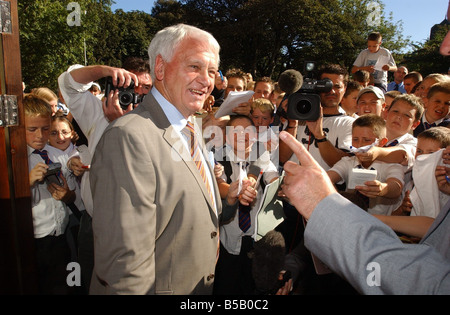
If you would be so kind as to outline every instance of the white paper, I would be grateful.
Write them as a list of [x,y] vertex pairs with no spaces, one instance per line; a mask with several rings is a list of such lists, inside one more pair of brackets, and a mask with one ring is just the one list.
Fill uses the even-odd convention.
[[284,213],[282,201],[277,197],[278,190],[282,182],[284,174],[276,180],[266,186],[263,194],[261,203],[258,211],[255,217],[255,221],[256,227],[254,237],[255,241],[259,240],[270,231],[284,221]]
[[375,142],[369,145],[358,148],[352,147],[354,146],[350,146],[350,151],[353,153],[365,153],[371,149],[372,147],[377,146],[378,146],[379,142],[378,138],[377,140],[376,138]]
[[377,61],[375,65],[374,64],[374,69],[378,71],[385,71],[382,68],[383,66],[388,64],[389,62],[389,58],[385,56],[380,56]]
[[364,183],[368,181],[372,181],[376,179],[377,175],[377,171],[376,170],[356,169],[352,169],[349,175],[349,179],[347,184],[347,188],[350,189],[355,189],[355,186],[362,186],[366,185]]
[[254,93],[254,91],[245,91],[239,92],[231,91],[225,99],[224,101],[217,111],[215,115],[215,118],[219,118],[225,116],[233,114],[233,110],[236,106],[237,108],[239,104],[244,103],[249,101]]

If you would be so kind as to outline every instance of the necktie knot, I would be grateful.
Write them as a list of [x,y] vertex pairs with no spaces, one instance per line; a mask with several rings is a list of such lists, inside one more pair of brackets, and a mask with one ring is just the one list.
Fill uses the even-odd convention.
[[398,145],[399,143],[399,141],[397,140],[395,140],[390,143],[385,145],[385,147],[393,147]]
[[436,124],[434,123],[431,124],[427,122],[424,122],[425,129],[429,129],[433,127],[436,127]]
[[46,164],[50,164],[53,162],[49,159],[47,150],[37,150],[37,149],[32,152],[35,154],[39,154],[45,162]]

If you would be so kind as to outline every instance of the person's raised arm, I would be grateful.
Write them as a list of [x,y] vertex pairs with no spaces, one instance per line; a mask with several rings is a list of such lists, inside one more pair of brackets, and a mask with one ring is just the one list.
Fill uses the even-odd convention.
[[128,87],[133,79],[137,87],[139,84],[138,79],[136,75],[124,69],[101,65],[92,65],[94,66],[89,66],[77,68],[71,71],[70,73],[74,80],[79,83],[83,84],[87,84],[94,81],[98,80],[102,78],[111,76],[113,81],[113,85],[121,87],[121,86]]

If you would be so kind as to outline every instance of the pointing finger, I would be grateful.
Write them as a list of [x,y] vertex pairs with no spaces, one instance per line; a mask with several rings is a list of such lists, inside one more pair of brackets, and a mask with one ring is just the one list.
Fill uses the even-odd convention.
[[283,130],[280,134],[280,139],[286,143],[294,153],[302,166],[319,166],[315,160],[301,143],[297,141],[297,139],[290,134],[284,131]]

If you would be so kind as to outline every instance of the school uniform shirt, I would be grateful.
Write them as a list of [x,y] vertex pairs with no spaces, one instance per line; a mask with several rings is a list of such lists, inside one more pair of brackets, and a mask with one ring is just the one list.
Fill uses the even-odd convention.
[[[342,113],[335,115],[324,115],[323,120],[323,125],[322,129],[327,133],[328,140],[337,148],[349,152],[352,141],[352,125],[355,119]],[[327,171],[330,167],[323,159],[321,155],[317,144],[314,137],[306,125],[298,125],[297,140],[305,146],[305,147],[320,165]],[[293,154],[290,159],[292,162],[298,163],[297,157]]]
[[[404,170],[401,165],[394,163],[387,163],[376,161],[374,161],[368,169],[373,169],[377,171],[377,175],[376,180],[385,183],[388,178],[397,178],[404,186]],[[382,197],[370,198],[368,212],[374,214],[390,215],[402,202],[402,196],[395,198],[388,198]],[[333,166],[330,170],[336,172],[347,184],[349,181],[349,177],[351,170],[357,168],[360,164],[359,160],[354,156],[350,157],[344,157]]]
[[[31,188],[32,212],[34,231],[34,238],[42,238],[51,235],[58,236],[64,234],[66,228],[69,220],[69,211],[66,206],[62,201],[55,200],[47,188],[48,184],[44,179],[42,182],[36,182]],[[33,153],[34,149],[28,146],[28,150],[29,172],[39,163],[45,163],[41,156],[38,154]],[[55,148],[48,145],[46,145],[43,150],[47,150],[49,158],[53,162],[57,162],[58,153]]]
[[62,164],[62,169],[67,182],[68,186],[70,190],[75,191],[76,197],[74,203],[78,209],[81,211],[85,210],[85,207],[81,197],[81,192],[79,180],[67,167],[67,163],[70,158],[74,156],[79,156],[77,148],[74,144],[70,143],[69,147],[65,151],[55,148],[54,148],[57,153],[56,159],[57,160],[53,162],[58,162]]
[[[242,231],[239,226],[239,214],[237,209],[234,219],[226,224],[221,225],[220,230],[220,240],[225,249],[231,254],[235,255],[239,255],[243,236],[254,236],[255,232],[255,218],[261,204],[261,199],[263,192],[260,184],[259,186],[255,202],[250,211],[251,226],[246,233]],[[253,162],[246,165],[246,162],[241,160],[234,156],[233,152],[227,149],[227,159],[230,163],[232,170],[230,178],[232,182],[238,181],[240,176],[243,178],[247,177],[247,173],[248,173],[252,163],[258,163],[258,161]],[[265,184],[268,184],[279,176],[277,170],[273,162],[265,163],[264,173],[262,177]],[[228,182],[230,181],[224,173],[221,178]],[[240,172],[240,168],[243,164],[244,166]]]
[[405,95],[406,91],[404,87],[404,83],[402,82],[398,84],[394,81],[393,81],[388,84],[387,89],[388,93],[390,91],[398,91]]
[[414,187],[411,192],[410,199],[413,206],[411,212],[411,216],[424,216],[436,218],[443,207],[449,200],[450,196],[440,191],[435,176],[435,170],[438,165],[443,165],[442,160],[442,153],[444,149],[438,151],[431,154],[422,154],[417,157],[413,170],[413,179],[417,179],[414,182]]
[[[416,137],[422,132],[432,127],[437,126],[441,126],[441,125],[445,126],[450,122],[450,118],[445,117],[436,121],[432,123],[428,122],[426,118],[426,115],[424,114],[421,119],[421,123],[414,129],[413,134]],[[432,126],[428,128],[426,126],[428,124]]]

